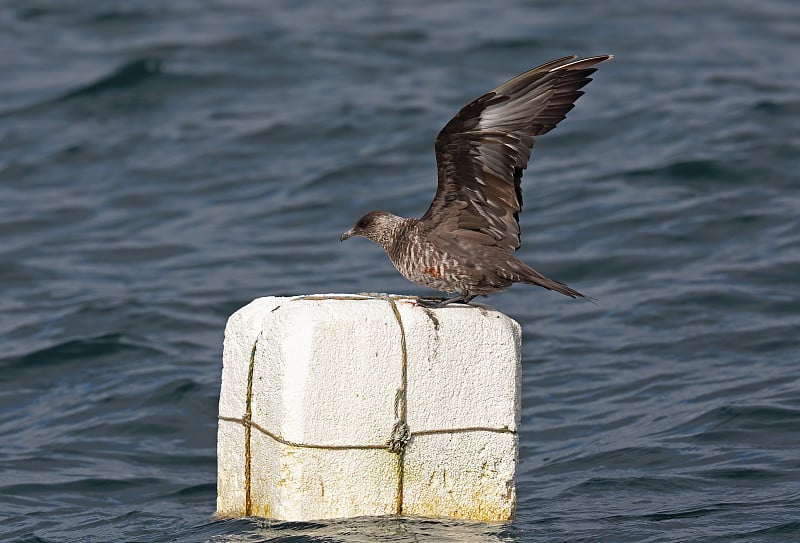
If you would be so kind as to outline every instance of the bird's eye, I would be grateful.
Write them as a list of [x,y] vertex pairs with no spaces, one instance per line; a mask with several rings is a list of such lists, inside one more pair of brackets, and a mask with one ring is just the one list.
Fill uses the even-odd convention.
[[358,227],[363,229],[364,228],[368,227],[370,223],[370,220],[367,218],[362,218],[358,223]]

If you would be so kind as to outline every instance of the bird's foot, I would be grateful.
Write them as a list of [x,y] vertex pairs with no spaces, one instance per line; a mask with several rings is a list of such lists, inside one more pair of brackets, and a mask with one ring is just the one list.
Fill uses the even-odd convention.
[[424,308],[434,309],[435,308],[442,308],[453,303],[461,303],[469,305],[469,302],[477,295],[471,295],[467,293],[463,293],[458,296],[451,298],[418,298],[417,305]]
[[417,306],[430,309],[443,307],[444,303],[447,299],[440,297],[431,297],[421,298],[421,297],[416,299],[415,303]]

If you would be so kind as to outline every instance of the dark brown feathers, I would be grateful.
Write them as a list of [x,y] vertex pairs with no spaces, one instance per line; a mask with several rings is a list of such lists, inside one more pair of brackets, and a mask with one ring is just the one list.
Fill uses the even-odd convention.
[[502,290],[517,282],[533,284],[573,297],[586,297],[578,291],[545,276],[521,261],[513,253],[520,247],[519,213],[522,207],[521,179],[529,161],[534,138],[554,128],[574,106],[596,65],[612,57],[605,55],[575,61],[572,55],[539,66],[504,83],[465,106],[439,133],[435,142],[438,176],[438,187],[432,203],[421,219],[408,219],[382,211],[373,211],[361,218],[352,229],[342,235],[342,240],[355,236],[365,237],[381,245],[397,269],[410,280],[444,292],[459,293],[457,297],[438,302],[438,306],[453,302],[469,302],[473,297]]
[[476,231],[488,236],[487,241],[507,251],[516,251],[520,245],[518,214],[522,206],[521,176],[528,163],[535,136],[546,133],[557,125],[583,93],[580,89],[589,82],[595,65],[608,59],[610,54],[574,61],[575,55],[561,58],[532,69],[506,82],[467,105],[440,131],[435,144],[438,174],[438,188],[432,204],[420,220],[430,229],[443,228],[457,236],[460,231]]

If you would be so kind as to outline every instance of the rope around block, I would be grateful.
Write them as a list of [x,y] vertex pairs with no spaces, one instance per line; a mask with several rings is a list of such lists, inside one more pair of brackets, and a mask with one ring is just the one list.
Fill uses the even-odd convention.
[[[416,436],[473,432],[518,433],[510,428],[474,427],[427,430],[412,432],[407,423],[407,369],[408,361],[405,329],[395,300],[402,299],[416,299],[416,297],[383,294],[365,293],[351,296],[328,296],[316,295],[295,297],[290,301],[307,300],[384,300],[390,304],[399,328],[401,341],[401,383],[395,395],[394,407],[395,421],[389,437],[385,444],[324,445],[294,442],[286,439],[252,421],[252,389],[255,360],[259,339],[254,340],[249,359],[245,413],[241,418],[218,416],[218,420],[241,424],[245,430],[245,462],[244,471],[245,493],[245,516],[252,516],[251,483],[252,476],[251,457],[251,446],[252,428],[275,441],[284,445],[299,448],[337,450],[385,450],[398,456],[398,482],[396,514],[402,514],[403,501],[404,458],[407,445]],[[280,305],[271,311],[277,310]]]

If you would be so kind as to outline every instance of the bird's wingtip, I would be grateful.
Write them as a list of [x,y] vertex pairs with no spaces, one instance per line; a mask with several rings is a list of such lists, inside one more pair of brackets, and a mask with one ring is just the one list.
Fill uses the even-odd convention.
[[[614,58],[614,54],[604,54],[602,55],[598,55],[571,61],[557,65],[549,70],[551,72],[568,69],[571,70],[583,68],[588,68],[600,63]],[[573,57],[573,59],[577,57]]]

